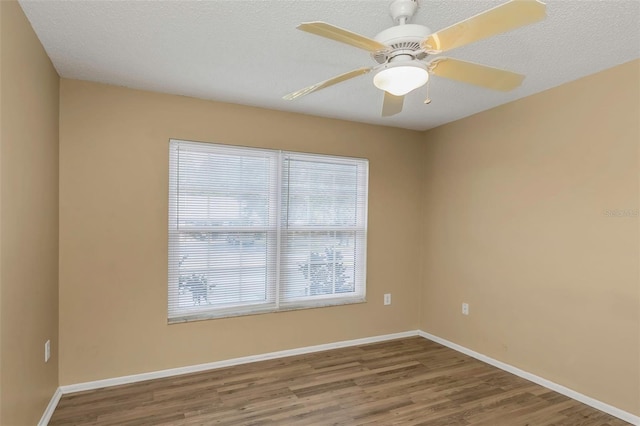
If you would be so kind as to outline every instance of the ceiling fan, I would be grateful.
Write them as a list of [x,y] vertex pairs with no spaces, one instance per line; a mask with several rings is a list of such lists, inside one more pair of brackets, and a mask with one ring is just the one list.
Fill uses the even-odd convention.
[[[405,95],[427,83],[431,74],[495,90],[509,91],[519,86],[524,79],[523,75],[504,70],[451,58],[439,57],[433,59],[429,57],[502,33],[545,19],[545,4],[537,0],[513,0],[434,33],[425,26],[408,23],[418,7],[417,0],[396,0],[391,3],[390,10],[391,15],[397,25],[382,31],[372,39],[325,22],[309,22],[300,24],[297,28],[310,33],[351,45],[369,52],[378,65],[354,70],[285,95],[283,99],[292,100],[370,72],[376,72],[372,83],[384,92],[382,116],[390,116],[401,112]],[[426,104],[431,102],[427,95]]]

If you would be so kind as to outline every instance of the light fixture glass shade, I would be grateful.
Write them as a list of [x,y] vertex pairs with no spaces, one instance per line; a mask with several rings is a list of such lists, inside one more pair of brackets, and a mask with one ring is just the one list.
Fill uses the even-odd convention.
[[380,89],[390,93],[396,96],[402,96],[424,85],[428,81],[429,75],[426,69],[416,66],[396,66],[383,69],[375,75],[373,81],[375,86]]

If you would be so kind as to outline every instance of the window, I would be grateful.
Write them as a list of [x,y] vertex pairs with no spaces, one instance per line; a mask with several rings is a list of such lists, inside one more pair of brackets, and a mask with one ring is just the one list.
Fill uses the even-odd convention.
[[168,315],[171,322],[362,302],[365,296],[368,160],[170,140],[169,207],[169,254]]

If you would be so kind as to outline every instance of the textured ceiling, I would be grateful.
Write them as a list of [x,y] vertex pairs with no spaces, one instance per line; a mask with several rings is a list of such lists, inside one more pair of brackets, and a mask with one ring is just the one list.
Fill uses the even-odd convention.
[[[371,73],[293,101],[281,100],[284,94],[353,69],[375,64],[367,52],[296,30],[296,24],[305,21],[322,20],[370,37],[393,24],[388,12],[389,0],[259,1],[228,0],[224,1],[42,1],[20,0],[21,5],[59,73],[62,77],[100,82],[128,87],[369,123],[424,130],[515,100],[640,57],[640,0],[548,0],[547,18],[542,22],[447,52],[447,56],[510,70],[528,75],[521,87],[509,93],[496,92],[436,77],[432,78],[430,90],[431,105],[424,105],[425,87],[407,95],[403,112],[393,117],[381,118],[382,93],[372,85]],[[412,20],[435,31],[505,2],[488,0],[420,0],[420,8]]]

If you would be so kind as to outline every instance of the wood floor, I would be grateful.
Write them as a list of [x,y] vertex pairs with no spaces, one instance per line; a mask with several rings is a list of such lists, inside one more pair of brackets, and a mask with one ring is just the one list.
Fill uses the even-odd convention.
[[579,426],[619,426],[627,423],[554,392],[420,337],[410,338],[255,363],[198,373],[66,395],[62,397],[49,425],[364,425],[420,425],[441,426],[476,425],[499,426],[533,426],[556,425]]

